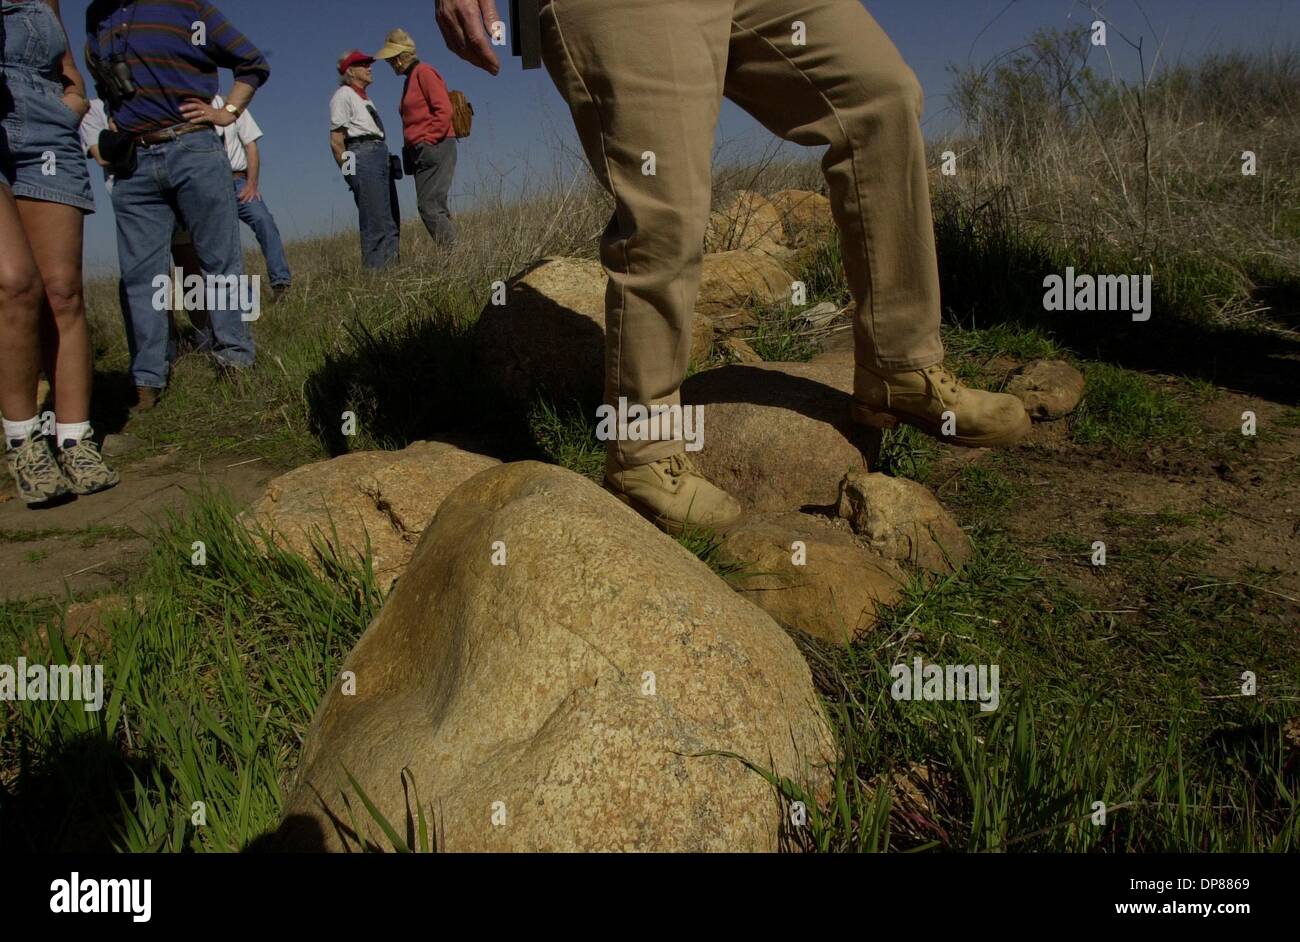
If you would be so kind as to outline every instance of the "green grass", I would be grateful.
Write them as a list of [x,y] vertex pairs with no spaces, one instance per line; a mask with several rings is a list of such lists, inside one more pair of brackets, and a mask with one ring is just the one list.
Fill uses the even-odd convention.
[[597,439],[595,418],[575,404],[560,409],[547,401],[538,399],[534,404],[528,416],[528,423],[539,451],[549,461],[574,471],[598,483],[603,479],[607,446]]
[[728,558],[722,550],[723,538],[712,530],[706,528],[688,525],[676,538],[677,542],[707,565],[719,577],[731,583],[744,578],[749,572],[745,565]]
[[[32,663],[102,663],[110,699],[102,713],[86,713],[80,704],[21,701],[7,711],[0,736],[0,827],[8,847],[33,850],[234,851],[275,824],[280,811],[280,785],[293,766],[304,730],[337,665],[377,610],[381,600],[368,562],[323,556],[324,576],[315,575],[301,558],[277,550],[264,558],[223,499],[201,496],[187,515],[170,519],[158,535],[144,574],[132,586],[132,606],[105,616],[113,642],[110,651],[71,651],[48,607],[8,604],[0,644],[0,662],[9,663],[23,650]],[[194,540],[207,544],[207,566],[189,565]],[[206,826],[192,825],[197,801],[202,803]],[[52,620],[55,624],[44,639],[39,628]]]
[[784,305],[756,310],[757,326],[743,338],[765,362],[805,362],[817,354],[819,348],[799,329],[794,320],[796,310]]
[[1185,405],[1141,375],[1106,363],[1088,364],[1083,401],[1069,420],[1072,437],[1077,443],[1085,445],[1103,443],[1115,446],[1140,446],[1187,438],[1197,433],[1192,413]]
[[940,450],[934,439],[908,425],[900,425],[884,432],[878,462],[872,470],[898,477],[904,477],[923,483],[928,483]]
[[[1257,619],[1260,595],[1236,586],[1189,592],[1197,577],[1180,563],[1170,572],[1141,558],[1129,573],[1150,597],[1139,616],[1097,613],[1090,603],[1063,588],[995,530],[978,532],[975,556],[960,577],[914,582],[866,643],[836,649],[805,642],[842,751],[832,795],[798,836],[811,848],[826,850],[1216,851],[1300,849],[1300,770],[1285,749],[1280,724],[1294,715],[1300,658],[1283,622]],[[927,663],[1000,665],[1001,705],[990,715],[970,703],[894,701],[888,667],[918,655]],[[883,782],[910,774],[923,797],[918,806],[903,807]],[[1236,696],[1242,669],[1260,673],[1257,697]],[[1109,807],[1105,826],[1091,823],[1096,800]],[[786,797],[812,802],[812,796],[786,783]]]

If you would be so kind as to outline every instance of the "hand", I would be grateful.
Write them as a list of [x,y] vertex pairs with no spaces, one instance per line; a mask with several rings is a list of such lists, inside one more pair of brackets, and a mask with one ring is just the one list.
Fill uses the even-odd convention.
[[486,27],[500,21],[494,0],[437,0],[436,19],[447,47],[460,58],[494,75],[499,73],[500,65],[491,43]]
[[246,181],[244,187],[238,196],[238,201],[242,204],[246,204],[262,200],[259,188],[250,181]]
[[235,123],[236,117],[224,109],[218,109],[213,107],[208,103],[196,98],[184,100],[180,107],[181,114],[189,123],[210,124],[217,127],[225,127]]
[[90,109],[90,105],[88,100],[85,96],[74,89],[68,89],[61,97],[63,102],[77,117],[79,121],[84,118]]

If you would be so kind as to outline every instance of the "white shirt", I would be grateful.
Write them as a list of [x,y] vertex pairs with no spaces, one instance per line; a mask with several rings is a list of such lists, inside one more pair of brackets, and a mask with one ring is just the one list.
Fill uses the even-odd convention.
[[[215,128],[222,139],[233,171],[238,172],[246,172],[248,168],[246,146],[261,138],[264,134],[253,118],[249,110],[244,110],[232,125]],[[222,109],[225,104],[224,98],[218,95],[212,101],[213,108]]]
[[331,130],[342,130],[346,137],[376,136],[384,138],[384,133],[376,122],[369,102],[361,97],[349,84],[338,87],[330,102],[330,122]]
[[[83,150],[88,159],[94,159],[90,154],[91,147],[97,147],[100,133],[109,128],[109,121],[103,101],[97,98],[90,100],[90,109],[82,120],[79,131]],[[105,177],[105,183],[107,190],[111,193],[115,175],[106,167],[101,167]]]

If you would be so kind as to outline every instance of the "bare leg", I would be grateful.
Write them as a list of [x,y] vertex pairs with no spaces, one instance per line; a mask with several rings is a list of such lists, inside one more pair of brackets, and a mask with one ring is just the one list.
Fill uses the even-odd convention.
[[66,424],[88,421],[92,381],[92,358],[85,313],[82,283],[82,253],[83,213],[77,208],[57,203],[20,199],[17,206],[44,288],[44,311],[51,317],[53,330],[46,323],[44,333],[53,347],[47,351],[46,362],[53,364],[49,377],[54,396],[56,421]]
[[0,412],[11,421],[22,421],[34,417],[37,410],[36,394],[40,354],[39,323],[44,291],[40,273],[23,227],[14,198],[9,188],[0,184]]

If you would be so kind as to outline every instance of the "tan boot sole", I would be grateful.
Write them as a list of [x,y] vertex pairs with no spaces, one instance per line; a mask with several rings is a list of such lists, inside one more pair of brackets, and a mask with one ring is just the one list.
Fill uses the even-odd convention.
[[685,531],[685,525],[661,516],[637,502],[621,491],[613,487],[606,481],[603,485],[607,491],[665,533],[675,537],[679,536]]
[[942,442],[965,447],[1005,447],[1016,444],[1028,434],[1033,424],[1027,412],[1023,414],[1023,422],[1011,429],[979,436],[943,435],[941,425],[903,412],[878,411],[854,402],[852,406],[852,418],[855,423],[868,427],[882,430],[895,429],[900,423],[909,425]]

